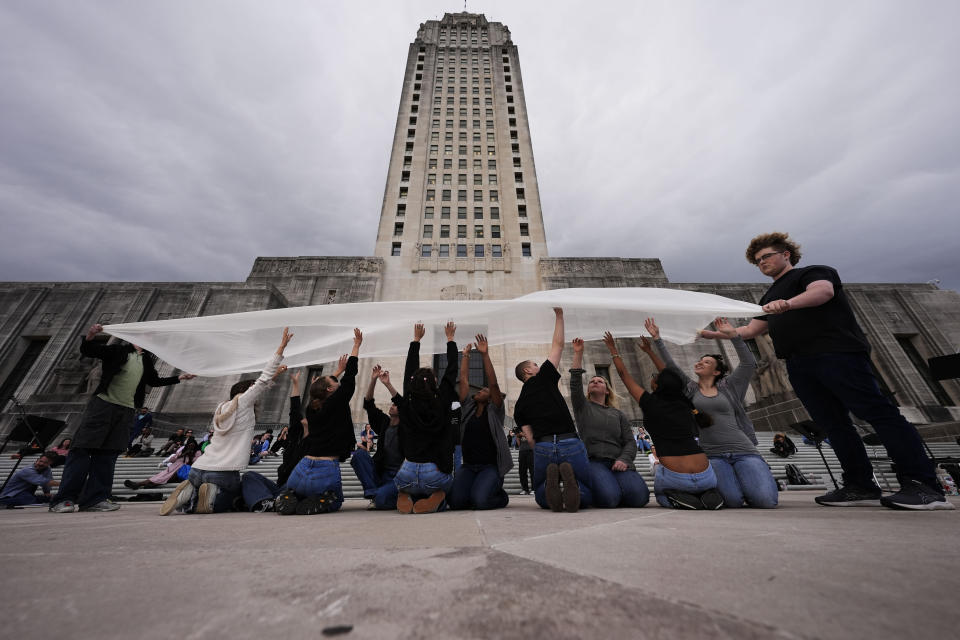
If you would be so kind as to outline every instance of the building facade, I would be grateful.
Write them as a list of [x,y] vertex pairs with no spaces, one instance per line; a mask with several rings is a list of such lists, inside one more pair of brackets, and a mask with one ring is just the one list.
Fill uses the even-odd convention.
[[[408,55],[373,257],[259,257],[244,283],[0,283],[0,436],[10,430],[21,407],[29,414],[63,419],[72,430],[99,375],[95,363],[79,356],[79,340],[89,325],[156,320],[308,305],[398,300],[463,300],[511,298],[540,290],[574,287],[669,287],[708,292],[756,303],[767,284],[671,283],[657,258],[551,258],[548,254],[518,51],[508,28],[479,14],[459,13],[421,24]],[[960,295],[925,284],[850,284],[846,290],[874,349],[872,357],[883,385],[911,420],[921,423],[960,419],[960,384],[931,379],[924,359],[953,352],[960,341]],[[146,401],[162,431],[184,425],[202,428],[237,377],[202,379],[150,391]],[[750,343],[761,364],[748,397],[758,428],[779,428],[806,417],[766,336]],[[510,413],[521,386],[511,373],[517,361],[544,358],[547,349],[506,345],[490,349]],[[287,386],[281,383],[260,402],[259,419],[266,423],[285,422]],[[736,359],[728,344],[699,342],[673,350],[678,363],[690,366],[701,353],[721,351]],[[584,356],[587,369],[609,375],[612,366],[604,346],[590,343]],[[630,369],[646,380],[653,369],[637,348],[620,348]],[[354,400],[355,421],[362,424],[361,391]],[[374,362],[361,361],[361,390]],[[461,343],[471,340],[478,327],[468,327],[458,337]],[[312,372],[329,371],[333,363],[318,363]],[[399,360],[381,364],[399,372],[403,365]],[[640,420],[639,410],[631,405],[626,412]],[[168,365],[161,364],[161,376],[174,373]],[[569,366],[569,349],[561,368]]]

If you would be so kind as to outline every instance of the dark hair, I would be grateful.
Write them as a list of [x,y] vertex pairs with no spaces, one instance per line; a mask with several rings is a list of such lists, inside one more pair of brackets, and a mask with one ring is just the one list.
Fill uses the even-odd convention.
[[54,463],[58,457],[59,457],[57,453],[50,451],[45,451],[39,455],[38,458],[47,458],[49,463]]
[[178,458],[183,459],[186,464],[192,465],[195,460],[200,449],[199,445],[195,439],[191,437],[186,441]]
[[310,397],[310,406],[314,409],[318,409],[332,392],[328,390],[331,381],[336,381],[336,378],[332,376],[322,376],[311,384],[309,393]]
[[712,357],[716,362],[716,369],[718,374],[714,380],[718,382],[725,377],[725,376],[729,371],[729,367],[725,361],[723,355],[710,353],[711,354],[704,354],[700,357]]
[[525,369],[529,363],[533,362],[530,360],[525,360],[516,365],[515,374],[518,380],[524,382]]
[[231,387],[229,394],[230,400],[237,395],[243,393],[256,383],[255,378],[250,380],[243,380],[236,383]]
[[770,247],[779,252],[789,251],[791,255],[789,259],[792,266],[795,266],[799,261],[801,257],[800,246],[792,241],[786,233],[778,232],[759,235],[752,239],[746,251],[746,259],[750,264],[757,265],[756,253],[765,248]]
[[699,428],[707,428],[713,424],[713,419],[708,413],[697,410],[691,401],[684,392],[685,383],[680,374],[671,368],[663,369],[656,377],[657,389],[654,394],[663,399],[688,407],[696,423]]
[[432,396],[436,396],[438,392],[438,385],[436,375],[431,368],[421,367],[414,372],[413,377],[409,384],[409,388],[410,392],[421,397]]

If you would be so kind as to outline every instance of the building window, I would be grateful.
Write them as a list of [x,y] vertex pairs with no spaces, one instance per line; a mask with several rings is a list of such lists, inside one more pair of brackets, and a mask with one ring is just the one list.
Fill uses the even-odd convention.
[[452,183],[452,174],[443,174],[442,181],[443,179],[443,185],[451,185]]
[[443,238],[449,238],[450,236],[450,226],[448,225],[441,225],[440,230],[440,237]]
[[475,202],[482,202],[483,197],[482,196],[482,190],[474,190],[474,198],[473,198]]
[[458,190],[458,201],[464,202],[467,201],[467,194],[466,190]]
[[498,244],[494,244],[491,246],[492,252],[492,257],[497,258],[502,258],[502,246]]
[[519,200],[524,200],[525,198],[525,192],[523,188],[517,188],[516,191],[516,198]]
[[467,258],[467,245],[463,244],[457,244],[457,257]]
[[402,222],[396,222],[395,224],[393,236],[401,236],[403,235],[404,223]]
[[395,257],[401,255],[401,242],[392,242],[391,255]]
[[430,144],[429,151],[431,155],[437,155],[438,151],[438,145],[434,144]]
[[421,247],[421,257],[431,257],[432,253],[432,244],[423,244]]
[[474,256],[479,258],[480,257],[484,257],[484,245],[482,244],[478,244],[474,245]]
[[467,153],[467,146],[465,145],[460,145],[459,148],[459,155],[466,155]]
[[518,215],[521,217],[526,217],[527,215],[527,208],[525,204],[520,204],[522,205],[518,205]]
[[[451,169],[452,167],[452,159],[448,158],[445,158],[443,162],[443,168],[446,169]],[[434,167],[431,168],[435,168],[435,160],[434,162]]]
[[401,203],[397,205],[397,209],[396,214],[399,218],[405,215],[406,208],[406,204],[402,203]]
[[433,238],[433,227],[432,223],[427,225],[424,225],[423,230],[423,238]]
[[458,219],[466,219],[467,217],[467,207],[463,206],[462,207],[458,207]]
[[408,193],[408,188],[406,187],[400,187],[399,192],[399,198],[404,199],[407,197]]
[[426,201],[434,201],[435,199],[435,190],[433,189],[428,189],[426,192]]
[[500,225],[492,225],[491,228],[491,238],[500,238],[501,236],[501,229]]
[[523,176],[522,172],[515,172],[514,176],[515,178],[515,182],[518,183],[523,183]]
[[447,189],[443,189],[445,190],[442,190],[442,200],[445,201],[451,201],[451,190]]
[[521,159],[518,157],[514,157],[513,160],[513,165],[516,169],[517,168],[521,167]]
[[428,206],[426,207],[425,208],[424,217],[430,219],[434,218],[434,207],[432,206]]
[[478,206],[474,208],[474,219],[483,219],[483,208]]
[[520,235],[523,236],[529,236],[529,232],[528,225],[527,223],[520,223],[519,227],[520,229]]
[[491,207],[490,210],[490,215],[491,219],[499,219],[499,207]]
[[[435,185],[436,183],[436,174],[432,173],[428,175],[427,180],[427,184],[430,185]],[[409,179],[409,172],[403,172],[407,174],[407,179]]]
[[467,175],[465,174],[458,174],[458,185],[466,185],[467,183]]
[[482,160],[478,159],[474,159],[473,162],[473,168],[478,171],[482,169]]
[[450,217],[450,207],[448,206],[443,206],[441,209],[441,219],[449,219]]
[[451,144],[445,144],[444,147],[444,151],[445,155],[452,155],[453,149],[453,145]]
[[484,230],[483,225],[475,225],[474,227],[475,231],[474,236],[477,238],[483,238],[484,236]]
[[527,242],[521,244],[522,256],[527,257],[531,257],[531,244]]
[[466,238],[467,236],[467,226],[465,225],[458,225],[457,228],[457,237],[460,238]]
[[493,170],[497,169],[496,168],[496,160],[488,160],[488,169]]
[[438,255],[442,258],[449,258],[449,245],[445,244],[439,244],[439,251]]
[[497,175],[495,174],[489,174],[488,179],[488,184],[491,185],[496,185],[497,183]]
[[489,197],[490,201],[495,202],[499,201],[498,200],[498,191],[492,189],[489,193]]

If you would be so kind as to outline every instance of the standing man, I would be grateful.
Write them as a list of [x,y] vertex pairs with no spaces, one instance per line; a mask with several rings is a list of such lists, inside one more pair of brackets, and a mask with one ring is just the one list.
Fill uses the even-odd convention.
[[[9,509],[19,506],[35,504],[39,502],[49,502],[51,498],[51,493],[50,489],[58,484],[52,477],[51,466],[54,454],[44,452],[34,463],[32,467],[19,470],[10,479],[6,487],[0,495],[0,504]],[[37,487],[41,487],[44,495],[43,500],[38,500],[35,494]]]
[[109,501],[117,456],[128,446],[129,425],[133,422],[135,408],[143,405],[146,385],[153,387],[170,385],[196,377],[191,374],[160,378],[155,369],[153,356],[136,345],[124,344],[98,344],[92,339],[104,329],[101,324],[92,325],[81,342],[80,351],[83,356],[101,359],[103,372],[99,383],[83,414],[64,466],[60,488],[50,508],[50,512],[63,513],[78,511],[113,511],[119,509],[119,505]]
[[[776,232],[755,237],[747,248],[746,259],[775,281],[759,302],[767,315],[752,319],[747,326],[738,328],[741,337],[748,339],[769,331],[778,357],[785,359],[791,385],[813,420],[827,431],[832,446],[843,468],[843,487],[816,498],[818,504],[830,506],[884,506],[897,509],[922,510],[955,509],[946,499],[936,479],[933,462],[925,454],[918,432],[881,391],[873,374],[869,357],[870,346],[853,313],[835,269],[819,265],[795,268],[801,257],[800,248],[786,234]],[[864,446],[849,416],[850,412],[869,423],[879,436],[896,467],[901,489],[895,494],[881,497],[881,491],[873,480],[873,471]],[[703,331],[703,337],[719,338],[717,331]]]

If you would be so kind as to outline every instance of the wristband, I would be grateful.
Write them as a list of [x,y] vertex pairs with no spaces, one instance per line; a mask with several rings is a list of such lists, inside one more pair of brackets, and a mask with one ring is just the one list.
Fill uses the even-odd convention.
[[619,358],[621,357],[619,353],[612,354],[611,358]]

